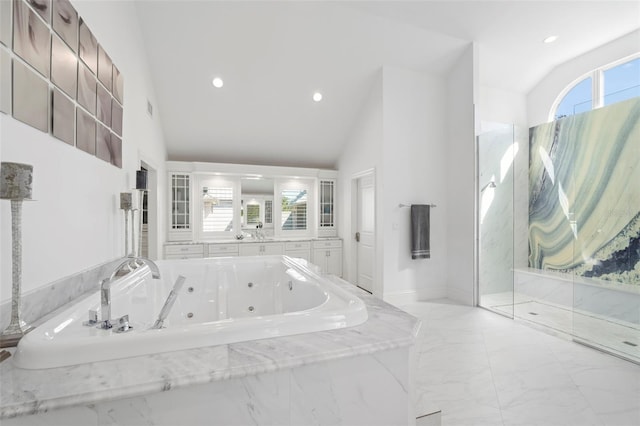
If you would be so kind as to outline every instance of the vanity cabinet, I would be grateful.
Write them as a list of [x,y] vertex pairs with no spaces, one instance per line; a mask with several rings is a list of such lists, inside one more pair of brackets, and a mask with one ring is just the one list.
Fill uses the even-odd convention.
[[212,257],[256,256],[265,255],[286,255],[293,258],[300,258],[308,261],[320,267],[322,272],[342,277],[342,239],[330,239],[282,241],[248,242],[223,242],[171,244],[165,244],[165,259],[182,259]]
[[168,233],[168,241],[187,241],[193,239],[193,227],[191,214],[192,208],[191,190],[192,184],[192,176],[187,173],[169,173],[169,187],[170,191],[169,198],[170,207],[169,218],[170,227]]
[[275,255],[280,255],[284,254],[284,244],[280,242],[258,242],[254,243],[245,243],[239,244],[239,255],[242,256]]
[[170,245],[165,245],[165,259],[179,259],[200,258],[204,257],[204,244],[172,244]]
[[285,245],[285,252],[284,254],[290,257],[304,259],[310,262],[311,260],[311,243],[308,241],[301,241],[299,242],[287,242]]
[[234,257],[239,255],[239,244],[208,244],[208,257]]
[[328,240],[313,241],[313,252],[312,263],[320,267],[322,272],[335,275],[341,277],[342,275],[342,240],[336,239]]

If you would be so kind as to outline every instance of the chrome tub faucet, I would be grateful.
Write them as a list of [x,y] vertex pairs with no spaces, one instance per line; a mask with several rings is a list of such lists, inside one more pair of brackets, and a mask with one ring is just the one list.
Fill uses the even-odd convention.
[[[132,328],[129,324],[129,319],[128,314],[116,319],[111,318],[111,285],[118,277],[119,273],[124,272],[120,276],[125,275],[143,265],[148,266],[152,274],[152,278],[156,279],[160,279],[160,272],[158,266],[150,259],[139,257],[127,257],[120,262],[113,270],[109,277],[100,281],[100,313],[100,321],[98,321],[96,311],[89,311],[89,320],[83,323],[83,325],[90,326],[96,326],[102,329],[111,329],[114,325],[118,325],[115,332],[124,332],[128,331]],[[127,270],[123,271],[126,266]]]

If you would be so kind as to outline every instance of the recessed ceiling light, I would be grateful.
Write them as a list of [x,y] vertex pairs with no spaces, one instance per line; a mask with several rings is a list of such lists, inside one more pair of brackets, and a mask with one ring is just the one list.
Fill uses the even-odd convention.
[[315,102],[319,102],[321,101],[323,97],[321,93],[319,92],[315,92],[313,95],[313,99]]
[[547,44],[555,42],[558,38],[558,36],[552,35],[553,36],[549,36],[544,39],[543,42]]
[[217,77],[212,80],[213,87],[219,88],[223,87],[224,82],[223,81],[221,78]]

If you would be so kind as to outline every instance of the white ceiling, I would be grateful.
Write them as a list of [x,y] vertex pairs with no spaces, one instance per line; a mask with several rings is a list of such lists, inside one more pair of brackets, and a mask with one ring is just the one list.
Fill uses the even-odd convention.
[[[384,65],[445,74],[470,41],[476,41],[480,47],[480,78],[482,84],[526,94],[545,75],[557,65],[640,27],[640,1],[358,1],[354,2],[194,1],[139,1],[137,5],[169,156],[171,160],[205,161],[333,168],[341,152],[344,142],[380,68]],[[224,88],[216,89],[210,84],[214,75],[224,78]],[[552,33],[560,37],[556,43],[545,45],[541,40]],[[315,90],[323,92],[323,101],[315,104],[310,98]]]

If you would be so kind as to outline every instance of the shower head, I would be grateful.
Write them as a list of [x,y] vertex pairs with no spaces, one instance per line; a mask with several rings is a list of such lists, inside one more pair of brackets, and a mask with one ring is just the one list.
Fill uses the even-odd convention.
[[484,192],[487,188],[496,188],[496,185],[494,181],[492,179],[490,182],[485,185],[480,189],[480,193]]

